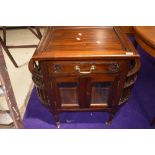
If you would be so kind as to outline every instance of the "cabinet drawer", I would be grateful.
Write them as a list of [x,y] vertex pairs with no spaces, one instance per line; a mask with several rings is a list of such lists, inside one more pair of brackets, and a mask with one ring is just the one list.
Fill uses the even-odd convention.
[[120,62],[112,61],[108,62],[60,62],[56,61],[58,62],[48,62],[48,69],[49,73],[54,74],[80,74],[101,73],[119,73],[120,69]]

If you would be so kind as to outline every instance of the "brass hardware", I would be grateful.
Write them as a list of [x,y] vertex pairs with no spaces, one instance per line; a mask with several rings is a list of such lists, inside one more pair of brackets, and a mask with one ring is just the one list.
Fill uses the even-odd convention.
[[74,67],[76,71],[77,71],[81,74],[89,74],[96,69],[96,66],[94,65],[91,66],[89,71],[81,71],[80,66],[77,65]]

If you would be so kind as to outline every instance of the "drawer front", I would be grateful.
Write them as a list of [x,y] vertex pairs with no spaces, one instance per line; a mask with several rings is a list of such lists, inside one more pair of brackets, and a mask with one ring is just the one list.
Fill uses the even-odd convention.
[[48,72],[51,74],[89,74],[106,73],[110,73],[115,74],[120,72],[120,62],[113,61],[107,62],[109,61],[103,62],[60,62],[56,61],[58,62],[48,62]]

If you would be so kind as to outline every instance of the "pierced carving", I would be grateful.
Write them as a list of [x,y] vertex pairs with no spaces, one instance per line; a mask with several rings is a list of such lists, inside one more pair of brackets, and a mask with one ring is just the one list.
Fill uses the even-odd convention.
[[119,64],[117,63],[113,63],[109,65],[109,71],[113,73],[115,73],[119,72]]
[[60,72],[62,69],[60,65],[58,64],[54,64],[53,67],[54,72]]
[[40,68],[39,63],[40,62],[36,61],[34,63],[34,68],[37,68],[39,71]]
[[43,103],[44,105],[48,105],[49,103],[48,97],[46,92],[43,80],[43,76],[41,71],[40,64],[38,61],[30,61],[29,64],[29,68],[32,74],[32,79],[36,87],[37,91],[37,93],[40,99]]
[[126,102],[129,98],[129,96],[127,96],[125,97],[120,99],[119,104],[120,105],[121,105]]

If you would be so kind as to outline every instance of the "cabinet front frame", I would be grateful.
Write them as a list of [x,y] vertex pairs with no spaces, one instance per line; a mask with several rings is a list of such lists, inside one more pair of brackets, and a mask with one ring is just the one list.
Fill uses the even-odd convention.
[[[48,94],[50,102],[54,105],[54,108],[61,110],[73,109],[77,110],[80,109],[84,110],[91,109],[103,109],[116,107],[118,105],[121,94],[123,90],[123,88],[125,80],[128,70],[128,62],[123,60],[119,60],[121,61],[109,61],[112,62],[118,62],[120,67],[120,68],[119,72],[115,73],[93,73],[82,75],[84,74],[71,74],[61,73],[61,74],[49,72],[49,61],[45,61],[42,63],[44,67],[43,68],[42,66],[45,77],[44,77],[46,80],[45,84],[48,86],[47,89]],[[58,88],[57,85],[58,82],[77,82],[78,86],[78,102],[79,106],[75,106],[69,105],[67,108],[65,105],[65,107],[61,105],[60,93]],[[93,82],[109,82],[113,81],[113,83],[109,91],[108,102],[108,106],[104,105],[96,105],[90,106],[90,101],[91,95],[89,95],[89,98],[87,94],[92,94],[90,92],[92,88],[92,86],[91,88]],[[90,62],[88,61],[84,63],[94,64],[94,62]],[[61,62],[57,61],[60,64],[65,62],[59,61]],[[106,62],[102,61],[103,65]],[[55,63],[55,60],[54,62],[51,63]],[[87,96],[87,97],[85,97],[83,96]],[[80,65],[80,60],[79,63]]]

